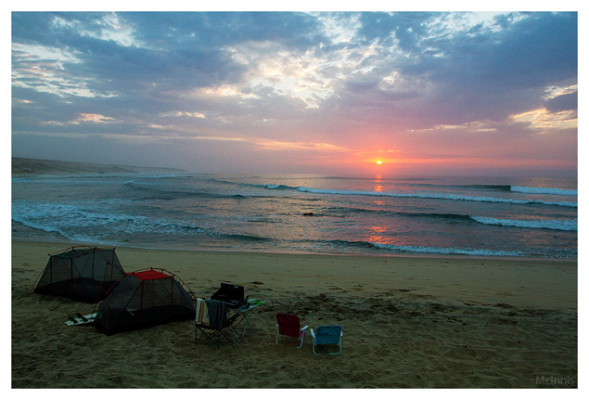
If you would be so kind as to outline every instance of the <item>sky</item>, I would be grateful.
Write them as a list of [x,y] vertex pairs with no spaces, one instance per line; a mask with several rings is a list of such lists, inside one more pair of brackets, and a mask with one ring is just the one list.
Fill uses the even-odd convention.
[[577,12],[509,12],[36,12],[11,12],[11,156],[98,163],[169,167],[208,173],[294,173],[354,176],[381,174],[389,176],[469,175],[577,176],[578,87]]

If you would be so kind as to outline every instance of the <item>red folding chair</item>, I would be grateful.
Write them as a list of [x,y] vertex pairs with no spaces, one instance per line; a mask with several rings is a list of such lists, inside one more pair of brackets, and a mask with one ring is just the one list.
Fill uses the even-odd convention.
[[307,335],[307,330],[308,326],[301,327],[300,321],[297,315],[293,315],[281,313],[276,314],[277,322],[276,344],[278,344],[278,339],[280,335],[292,337],[300,339],[300,345],[296,348],[299,349],[302,347]]

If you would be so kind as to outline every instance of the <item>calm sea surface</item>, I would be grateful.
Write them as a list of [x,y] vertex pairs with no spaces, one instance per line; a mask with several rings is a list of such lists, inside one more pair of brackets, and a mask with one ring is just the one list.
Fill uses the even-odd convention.
[[171,175],[126,175],[50,176],[12,179],[12,205],[13,239],[60,239],[98,244],[165,249],[218,249],[375,255],[456,255],[530,257],[573,259],[577,258],[577,179],[547,178],[426,178],[405,179],[290,176]]

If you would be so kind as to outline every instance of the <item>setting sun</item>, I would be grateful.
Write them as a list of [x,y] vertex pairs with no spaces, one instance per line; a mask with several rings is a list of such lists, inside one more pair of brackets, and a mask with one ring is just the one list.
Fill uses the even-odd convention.
[[377,160],[376,163],[377,165],[381,165],[382,163],[382,161],[381,160]]

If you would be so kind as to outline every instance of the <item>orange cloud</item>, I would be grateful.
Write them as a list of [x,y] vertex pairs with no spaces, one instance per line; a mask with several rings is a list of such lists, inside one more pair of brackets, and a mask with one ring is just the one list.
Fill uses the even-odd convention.
[[256,145],[260,147],[264,150],[279,150],[312,151],[327,151],[331,152],[336,151],[346,151],[348,150],[339,146],[327,143],[317,142],[298,142],[278,141],[274,141],[260,140],[258,141],[254,141]]

